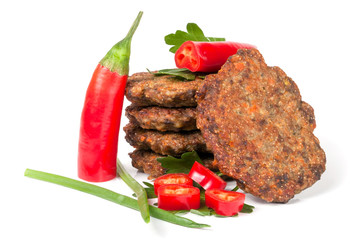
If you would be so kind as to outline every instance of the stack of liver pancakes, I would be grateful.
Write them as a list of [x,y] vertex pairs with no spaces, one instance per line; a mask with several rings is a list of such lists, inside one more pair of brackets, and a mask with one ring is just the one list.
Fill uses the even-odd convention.
[[125,127],[126,140],[137,149],[130,154],[134,166],[154,178],[165,173],[157,158],[168,155],[178,156],[185,152],[197,151],[204,162],[211,168],[217,168],[224,175],[234,179],[242,190],[269,202],[287,202],[297,194],[317,182],[325,170],[326,156],[318,138],[313,133],[316,126],[314,111],[310,105],[303,101],[296,83],[279,67],[268,66],[260,52],[256,49],[239,49],[237,54],[231,56],[216,74],[209,74],[203,79],[198,77],[192,81],[182,81],[169,75],[155,76],[151,73],[137,73],[130,77],[125,94],[133,104],[125,111],[131,123]]
[[203,81],[204,80],[198,77],[191,81],[183,80],[170,75],[155,76],[154,74],[146,72],[136,73],[129,77],[126,88],[126,97],[132,104],[126,108],[126,115],[129,120],[129,124],[124,127],[126,141],[136,149],[129,154],[132,160],[132,165],[139,170],[149,174],[149,178],[155,178],[164,174],[166,170],[161,165],[157,160],[159,157],[170,156],[178,157],[185,152],[196,151],[203,160],[205,165],[211,169],[217,169],[213,164],[213,156],[207,147],[200,131],[196,126],[196,93]]

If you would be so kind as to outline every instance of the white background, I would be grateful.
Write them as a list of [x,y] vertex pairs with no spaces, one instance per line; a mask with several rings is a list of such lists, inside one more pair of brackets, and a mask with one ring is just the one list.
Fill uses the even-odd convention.
[[[36,1],[1,1],[0,8],[1,40],[0,49],[0,104],[1,108],[0,127],[0,158],[1,162],[0,185],[0,239],[115,239],[149,237],[153,239],[213,238],[228,237],[240,239],[321,239],[350,236],[354,239],[359,237],[357,220],[359,213],[359,128],[359,26],[360,18],[356,1],[203,1],[105,1]],[[256,207],[252,214],[242,214],[234,218],[220,218],[185,215],[193,220],[212,225],[210,229],[203,230],[189,229],[163,222],[153,218],[149,224],[145,224],[137,212],[104,200],[70,189],[24,177],[24,170],[28,168],[50,172],[77,179],[77,147],[80,115],[87,86],[97,63],[114,44],[125,36],[139,10],[144,10],[144,16],[133,39],[130,67],[130,73],[174,67],[173,57],[163,39],[166,34],[185,29],[186,23],[195,22],[204,30],[205,35],[254,44],[258,47],[268,64],[280,66],[298,85],[304,100],[311,104],[315,110],[317,125],[315,133],[327,155],[327,169],[321,180],[286,204],[269,204],[247,195],[246,202]],[[119,156],[130,173],[140,181],[146,180],[146,176],[132,168],[128,154],[132,149],[124,140],[124,133],[120,131]],[[128,195],[132,193],[122,181],[118,179],[97,185]],[[123,116],[122,127],[128,120]]]

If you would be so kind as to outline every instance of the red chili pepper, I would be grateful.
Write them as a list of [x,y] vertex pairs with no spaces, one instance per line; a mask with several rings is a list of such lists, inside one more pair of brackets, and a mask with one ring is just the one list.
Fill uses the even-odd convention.
[[213,209],[214,209],[217,214],[225,216],[232,216],[236,214],[240,211],[242,210],[244,204],[245,198],[245,194],[237,192],[223,190],[217,189],[213,189],[209,190],[205,190],[205,205]]
[[118,138],[122,109],[125,88],[129,70],[130,47],[132,37],[139,23],[143,13],[140,11],[137,17],[127,35],[123,40],[114,45],[96,67],[87,90],[81,118],[78,157],[78,176],[86,181],[97,182],[107,181],[116,177],[116,162]]
[[205,167],[201,164],[197,162],[195,162],[192,167],[189,173],[189,177],[202,186],[205,190],[212,189],[224,189],[226,186],[226,182],[209,169]]
[[186,41],[178,49],[175,54],[175,63],[178,68],[186,68],[193,72],[217,72],[230,56],[236,54],[237,50],[241,48],[249,49],[251,48],[255,48],[255,46],[249,44],[243,43],[239,43],[226,41],[212,42],[202,42]]
[[159,187],[158,192],[158,207],[165,210],[183,210],[198,209],[200,206],[200,190],[197,188],[192,186],[179,184],[170,184],[168,185],[164,185]]
[[175,184],[182,184],[191,186],[193,185],[193,181],[187,174],[181,173],[174,173],[170,174],[167,174],[159,177],[155,179],[154,184],[154,191],[157,196],[158,188],[164,185]]

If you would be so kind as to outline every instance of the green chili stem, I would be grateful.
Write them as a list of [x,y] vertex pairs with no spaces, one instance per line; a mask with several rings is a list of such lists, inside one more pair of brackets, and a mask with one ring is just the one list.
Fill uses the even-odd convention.
[[130,176],[123,166],[119,160],[118,158],[117,161],[117,172],[119,175],[123,180],[135,193],[138,199],[138,203],[139,207],[142,217],[146,223],[149,223],[150,221],[149,205],[148,203],[147,194],[145,190],[134,178]]
[[126,37],[117,43],[111,48],[100,62],[101,65],[107,67],[110,71],[115,72],[116,72],[120,75],[128,75],[129,71],[129,64],[131,45],[132,38],[139,24],[142,17],[143,13],[141,10],[133,23]]
[[[107,200],[115,203],[135,210],[139,210],[138,202],[134,199],[124,195],[119,194],[110,190],[94,185],[58,175],[30,169],[26,169],[24,176],[60,185],[66,187],[70,188],[90,194]],[[189,219],[182,217],[176,215],[164,210],[157,208],[153,206],[149,206],[149,211],[151,216],[159,219],[165,221],[182,226],[186,227],[195,228],[199,228],[210,227],[209,225],[197,223]]]

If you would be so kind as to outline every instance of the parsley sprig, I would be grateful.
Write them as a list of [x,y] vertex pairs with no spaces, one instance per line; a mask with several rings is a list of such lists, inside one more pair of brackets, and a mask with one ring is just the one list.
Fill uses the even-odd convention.
[[175,33],[169,34],[165,36],[165,40],[166,44],[173,46],[169,49],[170,52],[175,53],[176,51],[182,44],[183,43],[187,41],[201,41],[208,42],[221,41],[225,41],[225,38],[213,37],[206,37],[201,29],[197,24],[193,23],[188,23],[186,27],[187,31],[187,32],[182,31],[178,29]]
[[157,159],[158,162],[160,162],[162,167],[166,169],[166,173],[184,173],[189,174],[190,170],[195,162],[196,161],[200,163],[200,164],[204,164],[203,163],[196,151],[182,153],[181,158],[176,158],[172,156],[162,157]]
[[[195,150],[191,152],[187,152],[182,154],[180,158],[176,158],[172,156],[163,157],[156,160],[160,162],[162,167],[166,169],[166,173],[184,173],[188,174],[190,172],[191,168],[195,161],[200,162],[198,163],[203,164],[203,162]],[[184,214],[190,212],[199,215],[204,216],[208,216],[225,217],[215,213],[214,209],[208,208],[205,204],[205,190],[198,184],[194,183],[194,186],[198,187],[200,190],[201,207],[198,209],[185,210],[177,211],[173,211],[173,213],[180,214]],[[255,207],[251,205],[245,204],[244,205],[241,211],[243,213],[251,213]],[[145,189],[150,196],[157,196],[153,194],[154,188],[151,183],[144,183],[147,187]],[[230,191],[236,191],[240,188],[237,186]]]
[[[221,41],[225,41],[225,38],[213,37],[206,37],[201,28],[197,24],[193,23],[188,23],[186,27],[187,32],[178,30],[174,33],[169,34],[164,37],[166,43],[172,47],[168,50],[174,54],[182,44],[187,41],[197,41],[208,42]],[[190,81],[195,80],[196,77],[205,78],[206,74],[204,73],[195,73],[188,70],[188,69],[183,68],[181,69],[165,69],[159,70],[155,72],[148,71],[156,76],[167,75],[171,75],[181,80]]]
[[189,70],[185,68],[177,68],[173,69],[163,69],[156,71],[150,71],[148,68],[147,71],[155,76],[157,76],[170,75],[180,80],[186,81],[190,81],[195,80],[196,77],[203,78],[201,79],[205,78],[206,74],[204,73],[197,72],[197,73],[192,72]]

